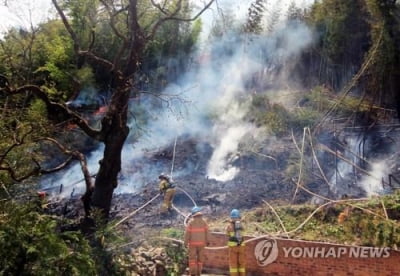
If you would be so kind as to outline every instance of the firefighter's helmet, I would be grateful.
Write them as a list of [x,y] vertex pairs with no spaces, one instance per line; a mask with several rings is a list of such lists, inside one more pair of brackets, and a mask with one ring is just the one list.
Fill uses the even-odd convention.
[[160,179],[164,179],[169,180],[169,176],[167,174],[163,173],[161,173],[158,178]]
[[192,216],[193,215],[200,212],[202,209],[202,208],[198,206],[194,206],[191,211]]
[[240,218],[240,211],[236,209],[232,209],[231,214],[230,212],[230,217],[234,219]]

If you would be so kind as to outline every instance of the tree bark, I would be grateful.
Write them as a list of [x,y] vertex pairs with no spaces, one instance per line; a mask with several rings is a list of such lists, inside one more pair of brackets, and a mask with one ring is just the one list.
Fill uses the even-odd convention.
[[103,158],[100,162],[100,167],[96,178],[94,190],[92,198],[92,204],[94,208],[99,208],[106,217],[108,216],[110,210],[113,192],[113,190],[118,186],[118,175],[121,169],[121,154],[124,143],[129,133],[129,129],[127,125],[127,116],[130,87],[123,87],[125,88],[120,87],[115,91],[110,104],[108,112],[102,121],[102,131],[104,134],[104,145],[105,145]]

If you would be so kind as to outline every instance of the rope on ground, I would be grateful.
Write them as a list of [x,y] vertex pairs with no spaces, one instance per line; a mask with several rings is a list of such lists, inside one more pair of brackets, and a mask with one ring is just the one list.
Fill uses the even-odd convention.
[[125,221],[129,218],[136,214],[137,212],[141,210],[148,205],[153,201],[161,195],[159,194],[158,194],[155,196],[143,205],[129,214],[125,217],[119,221],[114,225],[110,228],[112,229],[116,227]]

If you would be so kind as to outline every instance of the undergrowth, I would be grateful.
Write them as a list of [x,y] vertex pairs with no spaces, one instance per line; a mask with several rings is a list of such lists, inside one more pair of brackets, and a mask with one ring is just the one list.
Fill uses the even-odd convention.
[[[289,233],[289,237],[303,240],[333,242],[342,244],[383,247],[389,247],[397,249],[400,245],[400,191],[393,194],[374,198],[364,201],[347,201],[335,202],[328,204],[311,215],[319,207],[315,205],[280,205],[274,208],[282,222],[284,226],[284,230],[279,220],[272,210],[266,205],[262,207],[246,213],[245,220],[249,234],[254,235],[268,234],[282,237],[286,236],[285,231]],[[307,222],[301,227],[299,227],[305,220]]]

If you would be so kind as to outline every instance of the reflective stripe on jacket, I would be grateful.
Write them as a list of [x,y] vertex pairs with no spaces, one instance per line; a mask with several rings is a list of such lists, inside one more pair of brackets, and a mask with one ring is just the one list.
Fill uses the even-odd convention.
[[185,235],[184,240],[186,245],[192,246],[196,246],[205,247],[207,244],[209,240],[209,231],[207,223],[203,220],[201,213],[198,213],[193,216],[190,220],[185,230]]
[[[239,243],[239,242],[235,236],[234,223],[233,219],[232,221],[229,222],[226,229],[226,233],[228,236],[228,244],[227,242],[228,247],[243,246],[245,246],[245,244],[243,240],[243,237],[241,243]],[[243,230],[242,228],[241,232]]]

